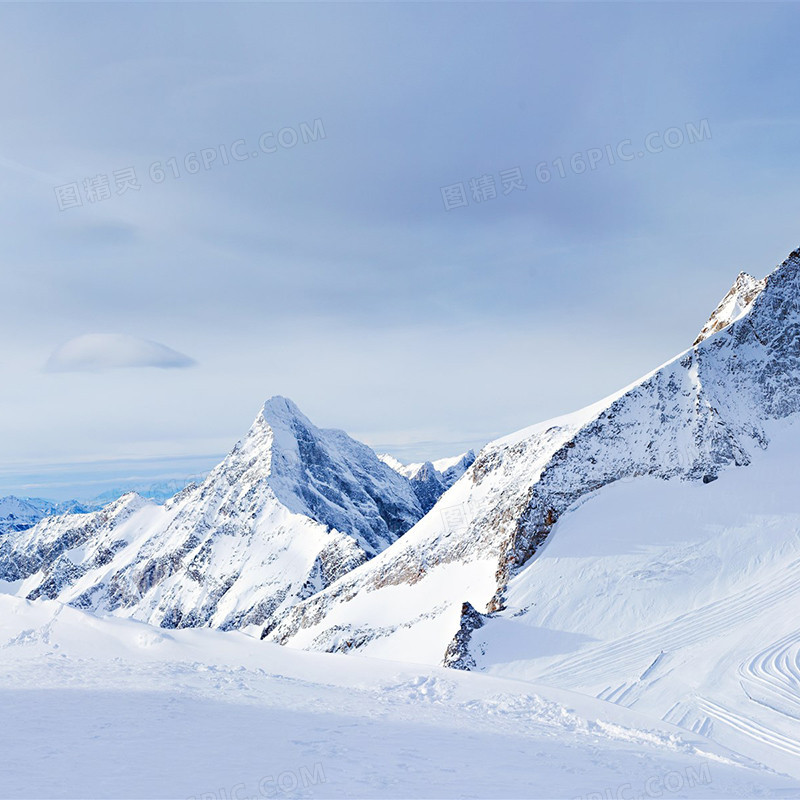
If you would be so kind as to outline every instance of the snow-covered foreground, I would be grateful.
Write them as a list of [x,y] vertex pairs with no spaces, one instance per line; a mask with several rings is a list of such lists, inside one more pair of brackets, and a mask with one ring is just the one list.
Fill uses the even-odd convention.
[[559,797],[682,797],[797,796],[800,782],[735,754],[701,736],[616,705],[563,690],[489,676],[371,659],[297,651],[258,641],[240,633],[204,629],[167,631],[129,620],[101,619],[53,601],[35,601],[0,595],[0,753],[0,793],[4,797]]

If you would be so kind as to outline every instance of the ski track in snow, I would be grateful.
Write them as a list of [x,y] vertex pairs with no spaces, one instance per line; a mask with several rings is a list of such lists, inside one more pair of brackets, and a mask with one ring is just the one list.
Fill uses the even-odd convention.
[[743,689],[752,700],[784,715],[800,722],[800,629],[780,639],[754,656],[751,660],[740,666],[739,672]]
[[[628,679],[616,687],[608,686],[596,695],[599,699],[630,707],[638,704],[649,688],[649,680],[669,653],[713,640],[739,628],[776,608],[792,606],[800,592],[800,559],[790,564],[783,577],[773,584],[760,584],[637,633],[586,649],[576,655],[559,661],[540,673],[536,679],[547,684],[586,690],[606,680],[609,675],[628,675]],[[754,702],[766,709],[758,721],[749,714],[734,710],[709,696],[697,695],[688,700],[690,711],[677,719],[676,724],[693,731],[733,745],[714,725],[720,724],[760,745],[777,750],[795,759],[800,759],[800,738],[782,732],[779,714],[796,725],[800,720],[800,631],[795,631],[773,643],[739,665],[738,674],[747,702]],[[677,715],[671,712],[664,715],[665,720]],[[687,709],[686,701],[677,705]]]
[[800,757],[800,741],[782,734],[770,727],[759,723],[720,704],[700,696],[697,700],[698,707],[712,718],[724,723],[758,742],[778,749],[790,755]]
[[[547,666],[533,677],[538,682],[596,694],[598,698],[615,704],[654,711],[658,710],[659,682],[665,680],[676,663],[669,658],[683,651],[685,664],[677,670],[688,677],[698,645],[704,652],[714,652],[714,641],[765,622],[780,609],[796,608],[800,594],[800,559],[795,559],[771,581],[763,579],[726,597],[631,634],[589,647]],[[756,745],[751,754],[761,754],[771,763],[800,774],[800,700],[800,630],[795,630],[739,661],[734,670],[743,694],[731,694],[719,688],[716,680],[697,693],[685,679],[671,685],[686,694],[674,705],[662,718],[748,753],[747,739]],[[774,752],[765,756],[764,748]]]
[[588,648],[545,669],[537,678],[543,682],[568,687],[586,686],[601,680],[604,672],[641,674],[660,653],[687,647],[734,630],[746,621],[753,620],[779,603],[789,601],[800,595],[800,558],[790,564],[784,576],[774,584],[757,584],[735,594],[679,616],[674,619],[603,644]]

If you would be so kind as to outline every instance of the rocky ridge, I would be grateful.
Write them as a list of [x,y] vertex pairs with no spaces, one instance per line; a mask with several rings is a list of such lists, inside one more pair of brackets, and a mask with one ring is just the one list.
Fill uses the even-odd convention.
[[[503,610],[507,583],[537,553],[561,517],[597,490],[613,482],[647,475],[667,480],[712,482],[724,468],[748,465],[752,452],[768,447],[766,422],[796,414],[800,409],[800,251],[796,251],[762,282],[741,274],[691,348],[618,393],[579,412],[532,427],[488,444],[463,476],[419,523],[391,548],[296,607],[266,635],[273,641],[317,650],[337,650],[353,640],[366,652],[393,658],[407,645],[410,628],[431,643],[423,647],[426,659],[438,649],[439,658],[457,659],[448,648],[465,628],[464,602],[485,614]],[[466,626],[474,622],[467,613]]]

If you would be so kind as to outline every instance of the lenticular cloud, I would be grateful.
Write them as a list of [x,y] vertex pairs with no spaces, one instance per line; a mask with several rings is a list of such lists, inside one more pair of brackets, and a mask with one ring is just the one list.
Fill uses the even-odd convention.
[[196,363],[193,359],[161,343],[123,334],[87,334],[72,339],[58,347],[50,356],[43,370],[50,372],[100,372],[114,369],[152,367],[163,369],[183,368],[191,366]]

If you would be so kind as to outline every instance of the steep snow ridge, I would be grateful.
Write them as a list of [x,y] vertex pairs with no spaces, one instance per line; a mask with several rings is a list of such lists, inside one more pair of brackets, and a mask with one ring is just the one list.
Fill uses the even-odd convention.
[[[478,595],[475,606],[483,609],[497,588],[496,572],[504,551],[504,540],[512,534],[517,520],[504,510],[510,507],[521,509],[528,503],[528,487],[509,481],[506,470],[510,463],[499,461],[495,468],[476,474],[477,469],[504,451],[489,444],[465,474],[442,497],[434,508],[391,548],[298,607],[271,634],[270,639],[312,649],[348,651],[362,648],[371,655],[394,658],[408,645],[413,645],[404,657],[441,663],[448,638],[454,636],[463,599]],[[567,423],[543,429],[515,451],[525,471],[535,479],[553,453],[578,432],[578,425]]]
[[757,280],[747,273],[741,271],[732,288],[719,304],[698,336],[694,343],[695,345],[717,332],[723,329],[746,314],[753,302],[765,287],[766,280]]
[[418,466],[417,464],[405,465],[395,457],[388,453],[378,453],[377,455],[378,459],[397,472],[405,477],[410,477]]
[[438,459],[431,462],[435,469],[440,473],[445,474],[455,469],[456,471],[461,470],[461,475],[475,459],[475,453],[471,450],[457,456]]
[[711,483],[726,467],[749,465],[753,454],[768,446],[765,423],[800,411],[800,253],[795,252],[770,276],[739,318],[624,390],[584,410],[525,430],[488,445],[461,479],[405,537],[374,560],[293,609],[269,636],[294,646],[333,650],[357,649],[382,656],[440,661],[460,626],[451,624],[467,601],[480,612],[499,612],[505,607],[507,583],[535,556],[561,517],[607,484],[647,476]]
[[392,543],[423,514],[410,483],[378,460],[374,453],[342,432],[317,429],[289,400],[276,397],[266,403],[250,430],[200,486],[189,486],[161,507],[130,494],[101,511],[81,517],[50,518],[22,534],[9,534],[0,541],[0,579],[11,583],[20,596],[54,598],[87,610],[133,617],[166,627],[214,626],[226,629],[265,625],[302,598],[309,596]]
[[476,456],[473,450],[470,450],[456,457],[439,459],[431,462],[434,469],[442,476],[442,480],[445,488],[449,488],[462,476],[475,460]]

